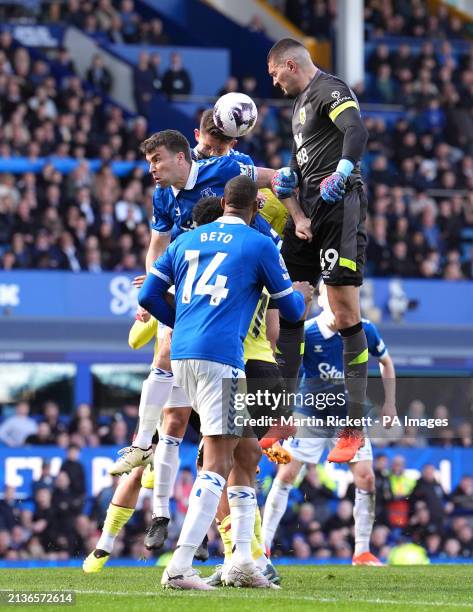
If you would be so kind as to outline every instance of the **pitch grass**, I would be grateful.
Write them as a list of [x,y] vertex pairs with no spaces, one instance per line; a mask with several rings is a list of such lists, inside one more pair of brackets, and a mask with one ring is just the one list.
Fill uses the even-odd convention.
[[[473,565],[440,565],[418,567],[354,568],[347,566],[283,566],[279,568],[283,581],[281,591],[225,588],[212,592],[163,591],[160,586],[161,568],[110,568],[97,575],[84,575],[80,569],[56,569],[2,570],[0,574],[0,590],[45,591],[72,590],[76,592],[75,606],[60,606],[63,610],[104,612],[109,611],[216,612],[247,612],[338,611],[380,610],[399,611],[442,610],[449,611],[473,609]],[[58,610],[58,606],[30,605],[21,609]],[[211,574],[211,567],[204,567],[202,575]]]

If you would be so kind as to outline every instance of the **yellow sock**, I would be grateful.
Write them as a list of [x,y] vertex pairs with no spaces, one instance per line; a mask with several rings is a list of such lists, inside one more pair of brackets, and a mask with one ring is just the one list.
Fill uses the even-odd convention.
[[251,545],[251,550],[252,556],[255,561],[260,558],[263,554],[263,548],[261,547],[259,542],[255,534],[254,533],[252,538]]
[[261,548],[264,550],[264,544],[262,536],[262,523],[260,511],[259,507],[257,506],[256,508],[254,528],[254,534]]
[[220,523],[218,526],[218,530],[220,534],[222,541],[224,545],[224,552],[225,560],[230,559],[232,552],[231,529],[230,515],[227,515]]
[[112,502],[109,506],[103,528],[103,531],[114,536],[117,536],[122,528],[129,520],[134,512],[134,508],[127,508],[114,505]]

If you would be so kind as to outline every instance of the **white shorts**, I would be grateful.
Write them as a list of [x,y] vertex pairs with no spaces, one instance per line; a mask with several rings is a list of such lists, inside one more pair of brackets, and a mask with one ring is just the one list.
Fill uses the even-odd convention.
[[[318,464],[325,449],[330,450],[336,445],[338,437],[336,434],[332,435],[332,432],[327,433],[320,429],[320,438],[315,435],[297,437],[297,431],[295,437],[289,440],[285,440],[282,447],[289,451],[294,459],[303,463],[314,464]],[[368,460],[372,461],[373,457],[371,443],[365,432],[365,445],[359,449],[354,457],[349,463],[355,463],[361,461]]]
[[218,435],[230,435],[241,436],[244,429],[236,424],[235,417],[242,412],[237,411],[235,405],[235,393],[245,393],[245,374],[243,370],[227,365],[211,361],[191,359],[173,360],[171,364],[176,383],[183,388],[187,397],[191,399],[190,404],[199,415],[201,423],[201,432],[203,436]]
[[188,398],[183,388],[173,382],[173,385],[170,396],[164,407],[165,408],[186,408],[191,406],[192,404]]

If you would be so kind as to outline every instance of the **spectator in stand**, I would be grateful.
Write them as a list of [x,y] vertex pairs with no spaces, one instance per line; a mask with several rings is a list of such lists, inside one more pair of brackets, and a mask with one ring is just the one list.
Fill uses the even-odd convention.
[[79,499],[85,500],[85,495],[86,491],[84,467],[80,461],[80,447],[72,443],[67,450],[67,455],[61,466],[61,471],[68,475],[70,482],[70,488],[73,495]]
[[[83,502],[82,497],[75,495],[71,487],[71,482],[70,478],[66,472],[60,471],[55,479],[52,497],[52,506],[54,513],[54,528],[57,534],[57,545],[69,549],[72,538],[70,526],[71,518],[76,516],[81,513]],[[62,543],[67,541],[67,545]]]
[[330,40],[332,33],[332,28],[333,16],[330,5],[326,0],[316,0],[313,7],[313,14],[310,34],[314,36],[319,40]]
[[414,265],[408,253],[408,246],[406,242],[402,240],[399,240],[393,244],[392,253],[389,266],[387,270],[388,275],[393,276],[398,276],[407,278],[412,277],[417,275],[417,269]]
[[120,446],[124,447],[128,445],[129,439],[129,435],[127,425],[125,421],[121,417],[112,423],[108,433],[101,438],[101,443],[105,445],[111,445]]
[[237,92],[239,91],[239,83],[237,77],[233,76],[230,76],[225,83],[224,87],[218,91],[217,95],[220,97],[228,93]]
[[315,515],[318,521],[323,522],[328,519],[330,512],[328,501],[334,497],[335,489],[334,483],[330,482],[326,477],[325,468],[321,465],[310,465],[302,483],[300,484],[299,489],[303,497],[305,502],[309,503],[315,508]]
[[3,498],[0,502],[0,531],[11,531],[18,522],[19,520],[19,514],[15,497],[15,488],[11,486],[5,485],[3,493]]
[[310,35],[314,14],[313,0],[287,0],[285,8],[285,16],[293,23],[297,25],[305,34]]
[[181,54],[175,52],[171,54],[170,65],[169,69],[164,73],[163,80],[163,91],[171,98],[177,95],[189,95],[192,90],[192,83],[191,78],[187,70],[183,67]]
[[428,506],[425,502],[417,502],[415,505],[415,509],[410,519],[406,532],[412,539],[416,543],[425,547],[428,537],[435,534],[442,533],[439,528],[436,522],[432,519],[431,512]]
[[245,75],[242,80],[241,87],[241,92],[247,95],[252,98],[254,98],[256,94],[257,82],[256,78],[251,75]]
[[149,29],[145,36],[145,42],[150,45],[165,46],[170,44],[170,39],[168,35],[164,32],[164,28],[163,23],[161,19],[156,18],[152,19],[149,25]]
[[457,535],[460,543],[461,548],[460,552],[460,556],[467,559],[471,559],[473,556],[473,528],[469,524],[462,527],[459,531]]
[[386,509],[387,503],[391,501],[392,497],[391,487],[389,477],[389,473],[388,460],[387,456],[383,454],[379,454],[374,458],[373,468],[375,476],[376,490],[376,521],[385,525],[389,524]]
[[52,492],[54,484],[54,478],[51,473],[51,463],[47,460],[43,460],[40,478],[33,482],[32,493],[34,498],[37,491],[42,488],[46,488]]
[[115,15],[111,20],[110,28],[107,33],[108,39],[111,43],[117,44],[121,44],[126,43],[122,32],[123,24],[120,15]]
[[422,468],[421,476],[417,482],[409,498],[411,508],[415,508],[418,501],[425,502],[426,508],[428,508],[429,515],[432,522],[435,526],[438,532],[442,532],[444,523],[446,516],[446,512],[451,511],[451,504],[447,504],[446,508],[444,504],[446,497],[441,485],[438,482],[435,475],[435,466],[428,464]]
[[387,239],[387,221],[385,216],[377,215],[372,221],[371,237],[368,244],[367,255],[367,259],[368,265],[372,266],[372,273],[377,276],[383,276],[387,275],[391,262],[391,251]]
[[81,258],[76,247],[72,234],[69,232],[63,232],[59,239],[59,258],[60,256],[58,267],[65,270],[69,270],[75,272],[80,272],[82,268],[81,263]]
[[469,515],[473,516],[473,477],[469,476],[464,476],[458,485],[451,494],[450,499],[453,504],[453,513],[460,516]]
[[138,63],[133,73],[133,92],[137,113],[147,118],[153,91],[153,72],[150,66],[150,58],[147,51],[141,51],[138,59]]
[[55,439],[51,432],[50,426],[46,422],[42,422],[38,424],[36,433],[28,436],[23,444],[28,445],[45,446],[54,444]]
[[7,418],[0,426],[0,441],[8,446],[13,447],[22,446],[28,436],[36,433],[38,428],[36,421],[29,416],[30,406],[28,402],[21,401],[16,404],[15,414]]
[[408,525],[409,515],[409,504],[407,499],[416,485],[416,480],[406,473],[404,456],[398,455],[393,458],[391,465],[391,472],[389,476],[392,500],[389,502],[387,510],[389,523],[390,527],[400,527],[404,528]]
[[161,57],[158,52],[153,52],[150,56],[149,65],[149,69],[151,73],[152,77],[152,85],[154,93],[161,93],[163,86],[163,78],[161,66]]
[[126,43],[135,43],[139,42],[139,28],[140,18],[137,12],[136,12],[133,0],[122,0],[120,7],[120,17],[122,24],[122,33]]
[[93,57],[90,67],[86,70],[86,80],[102,95],[107,95],[110,93],[113,83],[111,72],[105,65],[103,57],[100,53],[96,53]]
[[459,425],[457,429],[457,445],[467,448],[471,447],[473,444],[473,425],[469,422],[465,422]]
[[120,16],[112,4],[112,0],[98,0],[97,7],[95,12],[98,23],[100,30],[107,32],[111,29],[113,22]]

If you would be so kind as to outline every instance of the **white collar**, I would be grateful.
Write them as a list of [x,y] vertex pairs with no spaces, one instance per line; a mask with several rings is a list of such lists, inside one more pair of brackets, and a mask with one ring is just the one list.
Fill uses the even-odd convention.
[[247,225],[244,220],[238,217],[236,217],[228,215],[224,215],[220,217],[214,222],[219,222],[227,224],[240,224]]
[[337,332],[335,332],[329,328],[325,322],[324,312],[323,314],[323,312],[318,315],[315,319],[317,322],[320,331],[324,339],[328,339],[334,336]]
[[[192,190],[197,182],[198,174],[198,164],[194,161],[192,161],[190,170],[186,184],[184,187],[184,190]],[[173,192],[175,198],[181,190],[171,185],[172,192]]]

